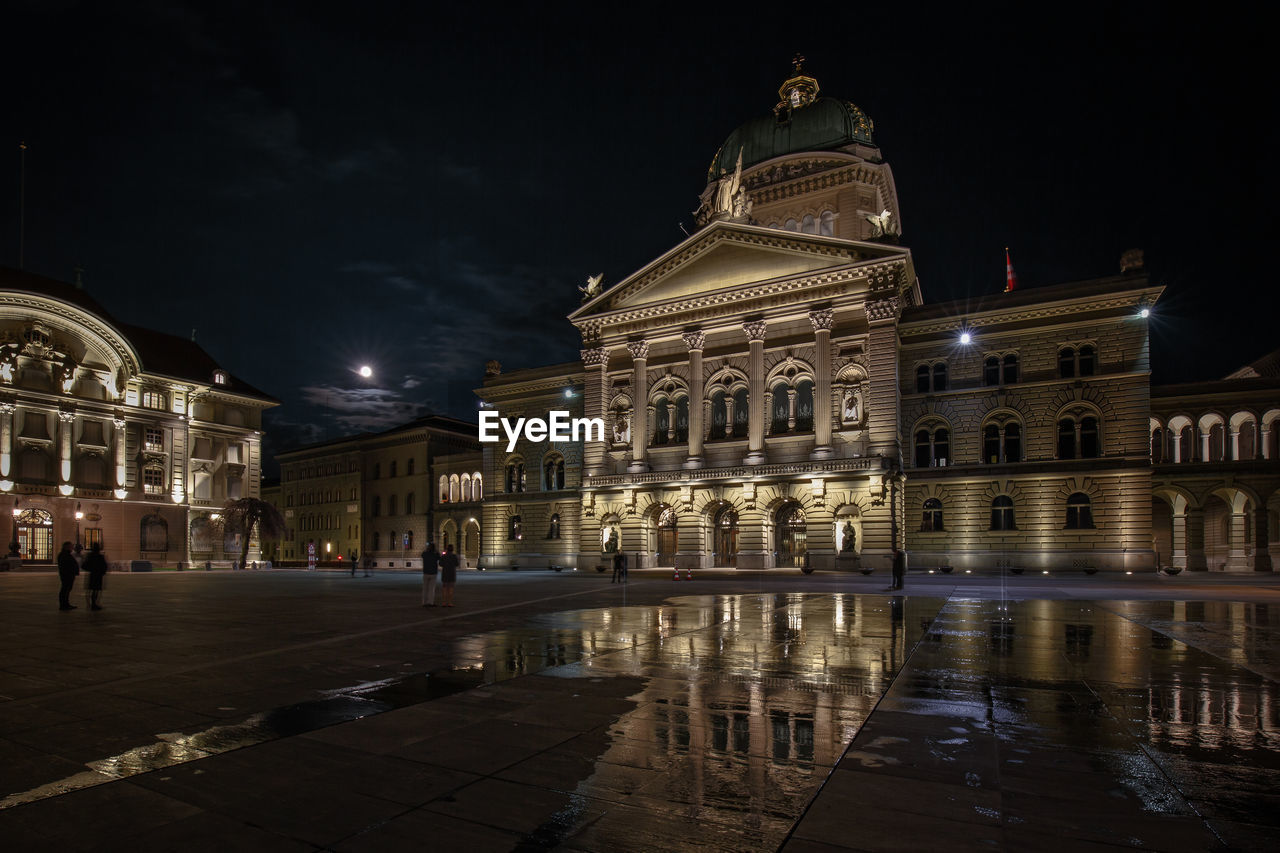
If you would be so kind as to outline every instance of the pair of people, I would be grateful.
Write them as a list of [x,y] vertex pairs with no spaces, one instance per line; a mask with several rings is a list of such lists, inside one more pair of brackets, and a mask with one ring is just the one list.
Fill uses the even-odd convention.
[[455,553],[453,544],[447,544],[443,554],[437,551],[434,542],[429,542],[422,555],[423,565],[422,607],[434,607],[436,586],[438,579],[442,590],[442,606],[454,607],[454,588],[456,584],[457,570],[462,564],[461,558]]
[[[57,564],[60,581],[59,600],[59,609],[63,611],[78,609],[69,601],[76,577],[80,574],[81,565],[74,552],[70,541],[64,541],[57,559]],[[84,559],[82,568],[90,574],[87,588],[90,594],[91,610],[98,611],[103,609],[98,603],[103,587],[103,581],[108,568],[107,562],[99,543],[94,542],[89,553]]]

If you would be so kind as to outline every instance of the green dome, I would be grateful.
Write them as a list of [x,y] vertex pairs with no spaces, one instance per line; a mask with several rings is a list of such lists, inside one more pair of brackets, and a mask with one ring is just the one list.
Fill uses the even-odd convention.
[[776,112],[748,121],[732,132],[714,158],[708,174],[708,182],[734,171],[740,149],[743,168],[783,155],[797,152],[831,150],[856,143],[874,146],[872,135],[873,124],[863,111],[850,102],[828,97],[818,97],[808,104],[782,113],[789,116],[789,120],[780,121]]

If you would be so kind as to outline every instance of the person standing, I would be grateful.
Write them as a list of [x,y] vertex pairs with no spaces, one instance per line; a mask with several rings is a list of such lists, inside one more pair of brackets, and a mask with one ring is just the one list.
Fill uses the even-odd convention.
[[611,582],[625,583],[627,570],[627,559],[625,553],[620,550],[613,555],[613,572]]
[[57,558],[57,567],[60,580],[59,601],[59,610],[65,611],[77,608],[70,603],[70,596],[75,580],[81,568],[73,553],[71,542],[65,541],[62,546]]
[[99,543],[95,542],[91,546],[89,554],[85,561],[84,568],[89,574],[88,590],[90,591],[91,603],[91,610],[96,611],[103,609],[98,603],[103,587],[104,577],[108,570],[108,565]]
[[422,571],[423,577],[422,600],[422,607],[435,607],[435,594],[438,577],[438,572],[441,561],[441,555],[437,550],[434,542],[428,542],[427,547],[422,554]]
[[446,545],[445,552],[440,558],[439,564],[441,575],[440,579],[442,588],[442,607],[454,607],[453,598],[459,564],[459,559],[454,550],[454,545],[451,543]]
[[902,590],[904,585],[906,566],[905,553],[900,549],[895,549],[893,554],[892,571],[892,582],[891,589],[896,590]]
[[358,553],[353,549],[350,553],[350,576],[355,578],[358,565]]

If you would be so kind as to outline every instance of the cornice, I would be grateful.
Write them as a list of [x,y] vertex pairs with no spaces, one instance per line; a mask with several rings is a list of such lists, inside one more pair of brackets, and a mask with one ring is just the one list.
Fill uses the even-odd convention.
[[996,308],[979,312],[959,314],[931,320],[912,320],[900,322],[899,328],[903,336],[910,336],[954,332],[965,326],[980,334],[984,325],[1005,324],[1048,319],[1080,314],[1083,309],[1092,312],[1112,310],[1131,313],[1137,304],[1134,294],[1143,294],[1150,289],[1145,288],[1100,296],[1090,296],[1056,300],[1052,302],[1007,309]]

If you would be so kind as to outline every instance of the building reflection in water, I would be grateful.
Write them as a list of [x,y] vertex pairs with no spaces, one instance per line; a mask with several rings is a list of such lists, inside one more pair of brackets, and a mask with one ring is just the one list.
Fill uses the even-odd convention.
[[[942,600],[851,595],[762,594],[682,597],[657,607],[619,607],[552,614],[522,629],[493,632],[464,638],[455,646],[457,664],[489,667],[485,680],[499,680],[544,671],[565,678],[634,677],[646,686],[630,698],[636,707],[607,727],[607,744],[592,773],[567,793],[614,801],[688,819],[689,830],[715,836],[729,830],[746,843],[778,844],[860,727],[924,630],[907,633],[903,625],[929,626]],[[640,831],[624,816],[607,814],[592,828],[597,840],[609,837],[615,819],[617,838]]]

